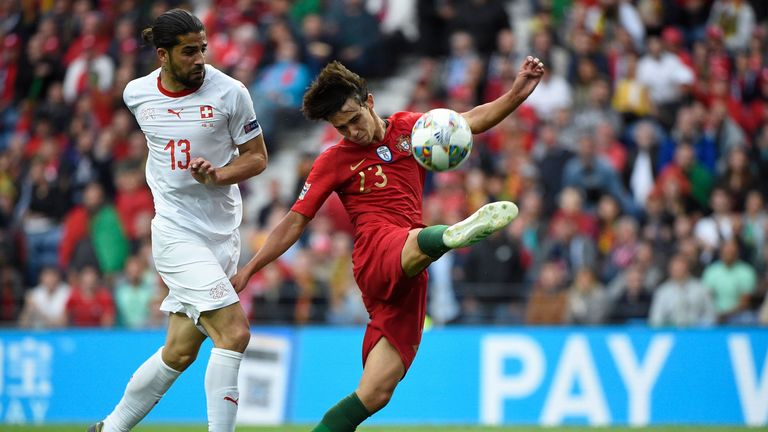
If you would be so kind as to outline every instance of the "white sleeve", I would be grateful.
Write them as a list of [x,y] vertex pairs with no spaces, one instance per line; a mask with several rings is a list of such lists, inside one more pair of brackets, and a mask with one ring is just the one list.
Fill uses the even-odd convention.
[[233,142],[237,145],[241,145],[261,134],[262,130],[255,113],[252,100],[248,91],[241,83],[237,82],[235,91],[233,104],[228,126]]
[[125,88],[123,92],[123,101],[126,106],[129,110],[135,117],[136,113],[134,109],[135,107],[133,103],[132,102],[133,96],[131,90],[132,86],[130,82]]

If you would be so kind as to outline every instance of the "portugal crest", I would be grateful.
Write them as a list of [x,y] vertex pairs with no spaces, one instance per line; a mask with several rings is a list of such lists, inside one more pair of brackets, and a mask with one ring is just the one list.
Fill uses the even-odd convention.
[[399,151],[408,153],[411,150],[410,135],[402,135],[398,137],[396,147]]

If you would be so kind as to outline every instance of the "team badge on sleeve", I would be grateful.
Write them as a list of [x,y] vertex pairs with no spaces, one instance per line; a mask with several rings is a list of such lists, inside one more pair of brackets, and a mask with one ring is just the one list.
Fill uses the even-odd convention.
[[244,131],[246,134],[251,132],[260,128],[260,126],[257,119],[255,119],[245,125],[244,127]]
[[214,110],[212,106],[206,105],[200,107],[200,115],[201,119],[209,119],[214,117]]
[[378,147],[376,151],[378,156],[384,161],[389,163],[392,159],[392,155],[388,147],[384,145],[383,145],[379,147]]
[[303,200],[306,194],[309,190],[311,186],[311,184],[305,182],[305,183],[300,193],[298,198],[299,200]]

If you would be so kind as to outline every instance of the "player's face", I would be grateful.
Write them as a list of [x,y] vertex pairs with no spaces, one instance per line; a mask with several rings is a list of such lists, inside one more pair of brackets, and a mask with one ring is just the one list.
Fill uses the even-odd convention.
[[364,146],[368,145],[374,141],[374,136],[376,125],[376,117],[373,110],[373,98],[369,94],[368,97],[363,105],[353,98],[349,98],[338,112],[328,118],[328,121],[348,140],[357,144]]
[[166,53],[165,59],[161,54],[161,58],[171,78],[186,88],[196,88],[202,85],[205,75],[205,58],[207,47],[207,40],[205,32],[192,33],[178,36],[179,43]]

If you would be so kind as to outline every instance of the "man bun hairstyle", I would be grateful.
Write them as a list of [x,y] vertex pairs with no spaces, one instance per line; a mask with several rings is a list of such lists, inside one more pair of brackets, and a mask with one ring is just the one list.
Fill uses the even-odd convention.
[[353,97],[360,105],[364,105],[368,95],[368,90],[366,81],[358,75],[348,69],[338,61],[333,61],[324,67],[316,79],[312,83],[303,98],[302,111],[305,117],[311,120],[326,120],[340,110],[348,98]]
[[152,44],[157,48],[162,48],[169,49],[178,44],[178,36],[190,33],[198,33],[205,30],[201,20],[187,10],[176,8],[168,11],[162,14],[155,19],[152,25],[142,31],[142,38],[147,44]]

